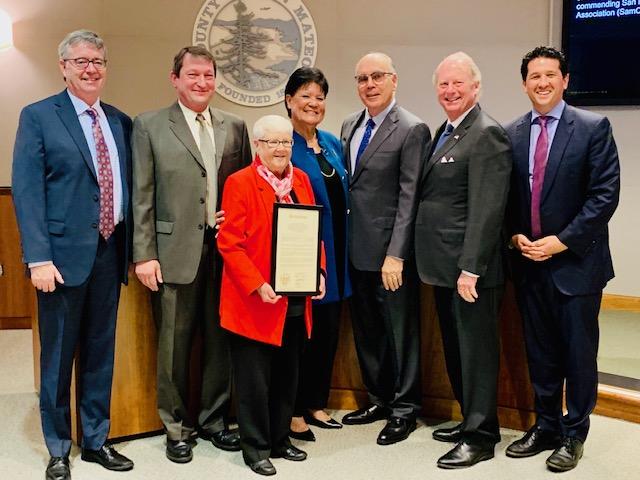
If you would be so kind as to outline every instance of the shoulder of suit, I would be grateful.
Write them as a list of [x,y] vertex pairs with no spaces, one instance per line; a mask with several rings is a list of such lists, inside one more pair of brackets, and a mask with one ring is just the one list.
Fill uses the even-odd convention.
[[567,104],[564,111],[562,115],[563,117],[568,116],[590,124],[594,123],[598,123],[607,117],[592,111],[577,108]]
[[126,123],[131,122],[131,118],[125,113],[116,107],[114,106],[101,101],[101,106],[105,113],[111,115],[116,115],[126,122]]
[[332,133],[325,130],[318,129],[317,132],[319,140],[330,143],[334,143],[334,144],[339,146],[340,141],[339,140],[336,136],[332,134]]
[[389,113],[390,116],[395,110],[397,112],[398,118],[402,122],[404,122],[410,125],[426,124],[423,120],[416,115],[402,107],[396,104],[396,106]]
[[55,105],[59,105],[64,98],[60,98],[62,94],[66,95],[66,91],[63,90],[62,92],[50,96],[27,105],[22,110],[34,110],[36,111],[45,108],[45,109],[50,108]]

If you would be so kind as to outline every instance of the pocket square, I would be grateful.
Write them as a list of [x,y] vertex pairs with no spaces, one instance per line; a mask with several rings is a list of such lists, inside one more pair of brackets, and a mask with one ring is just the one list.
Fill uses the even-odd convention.
[[440,163],[444,164],[447,163],[453,163],[455,162],[452,156],[448,159],[445,157],[447,156],[443,156],[440,161]]
[[447,162],[448,163],[454,163],[454,158],[452,157],[450,157]]

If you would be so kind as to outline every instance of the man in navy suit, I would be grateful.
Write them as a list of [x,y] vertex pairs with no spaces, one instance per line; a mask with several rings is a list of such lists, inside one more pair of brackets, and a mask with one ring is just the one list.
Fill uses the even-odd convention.
[[121,471],[133,469],[133,462],[115,451],[107,442],[110,423],[110,402],[113,366],[116,317],[121,281],[126,283],[128,258],[130,158],[131,119],[112,106],[102,103],[99,98],[106,80],[106,51],[102,38],[86,29],[69,33],[59,46],[59,67],[67,87],[65,91],[23,108],[20,118],[14,151],[12,185],[17,218],[22,240],[24,262],[28,265],[32,282],[37,290],[41,352],[40,364],[41,370],[40,408],[43,432],[51,458],[46,471],[46,480],[70,480],[69,455],[71,444],[70,406],[70,384],[74,354],[78,349],[77,370],[79,375],[78,388],[82,434],[82,459],[100,464],[108,469]]
[[[514,255],[513,270],[518,302],[523,320],[530,375],[535,395],[536,424],[521,438],[507,448],[506,455],[517,458],[533,456],[545,450],[554,450],[545,463],[551,471],[566,471],[575,467],[582,456],[584,443],[589,429],[589,416],[596,404],[597,385],[598,314],[604,285],[614,276],[608,241],[608,223],[618,204],[620,183],[619,161],[610,123],[605,117],[569,106],[562,100],[569,81],[566,59],[561,51],[547,47],[538,47],[524,56],[521,67],[524,89],[532,103],[533,109],[506,127],[515,153],[508,213],[509,225]],[[567,413],[562,415],[563,386],[566,390]]]

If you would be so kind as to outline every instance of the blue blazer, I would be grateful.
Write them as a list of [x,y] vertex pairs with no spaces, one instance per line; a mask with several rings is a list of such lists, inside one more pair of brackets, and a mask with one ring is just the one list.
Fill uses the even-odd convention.
[[[66,286],[78,286],[86,280],[93,267],[98,244],[99,200],[99,187],[89,148],[67,90],[26,107],[21,112],[13,156],[12,191],[22,243],[24,263],[52,260],[64,278]],[[102,107],[106,115],[117,146],[121,172],[125,227],[125,234],[119,247],[121,280],[126,284],[129,253],[130,211],[130,181],[131,177],[130,136],[132,123],[129,117],[112,106],[102,103]]]
[[[608,119],[600,115],[566,105],[561,117],[552,143],[546,168],[540,208],[542,236],[556,235],[569,249],[544,262],[548,267],[555,285],[564,295],[583,295],[599,293],[614,275],[609,246],[608,223],[618,205],[620,186],[620,170],[617,150]],[[510,236],[521,232],[531,239],[529,168],[529,155],[531,114],[527,113],[505,127],[513,146],[514,161],[507,218]],[[516,281],[523,281],[523,275],[536,263],[525,258],[517,252],[513,266]]]
[[[323,176],[321,172],[313,149],[307,147],[307,141],[294,130],[294,142],[292,156],[292,163],[306,173],[310,179],[316,202],[323,207],[322,222],[322,239],[324,243],[326,258],[327,277],[325,297],[316,303],[325,303],[334,302],[351,295],[351,285],[348,273],[348,251],[347,238],[345,238],[345,250],[344,255],[345,263],[343,267],[344,275],[343,281],[344,285],[344,294],[338,291],[334,237],[331,207]],[[317,130],[318,141],[328,162],[332,165],[340,176],[345,197],[345,205],[348,200],[348,175],[344,167],[342,156],[342,150],[340,142],[334,135],[322,130]],[[345,235],[348,230],[345,224]],[[345,223],[348,219],[345,213]]]

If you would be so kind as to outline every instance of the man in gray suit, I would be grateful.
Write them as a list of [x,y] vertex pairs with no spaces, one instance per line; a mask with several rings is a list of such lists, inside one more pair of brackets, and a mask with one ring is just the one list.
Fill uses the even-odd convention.
[[395,95],[398,78],[390,57],[381,53],[369,53],[357,63],[355,76],[358,92],[365,109],[351,115],[343,122],[341,137],[347,168],[350,173],[349,255],[353,293],[351,308],[354,336],[363,380],[369,395],[370,405],[350,413],[343,418],[344,424],[363,424],[386,418],[388,422],[377,438],[377,444],[387,445],[406,439],[416,426],[415,418],[420,409],[419,326],[417,279],[413,249],[413,225],[416,209],[416,192],[422,164],[430,141],[430,131],[425,123],[396,104]]
[[422,174],[415,232],[417,266],[421,281],[433,285],[437,312],[439,317],[448,374],[456,399],[460,404],[464,422],[452,428],[435,430],[433,436],[436,440],[457,443],[453,449],[437,461],[440,468],[464,468],[494,457],[494,445],[500,440],[496,400],[499,362],[499,343],[497,317],[502,292],[503,276],[500,235],[508,190],[512,159],[508,137],[500,125],[479,108],[478,99],[481,87],[481,73],[471,58],[461,51],[446,57],[435,70],[433,80],[438,99],[448,118],[441,126],[434,137],[435,143]]
[[[226,337],[219,324],[218,309],[221,264],[215,244],[215,227],[223,212],[215,213],[226,177],[250,163],[251,155],[246,125],[240,118],[208,106],[215,91],[215,60],[205,48],[192,46],[183,48],[176,56],[170,78],[178,94],[178,101],[168,108],[143,114],[135,119],[133,131],[133,208],[134,222],[133,257],[137,276],[152,292],[152,308],[158,331],[158,410],[167,433],[166,456],[176,463],[186,463],[192,459],[191,436],[197,427],[202,438],[210,439],[217,448],[234,451],[240,449],[237,431],[228,431],[225,418],[230,400],[230,356]],[[203,334],[201,399],[197,424],[190,419],[188,411],[189,363],[194,332],[199,327]]]

